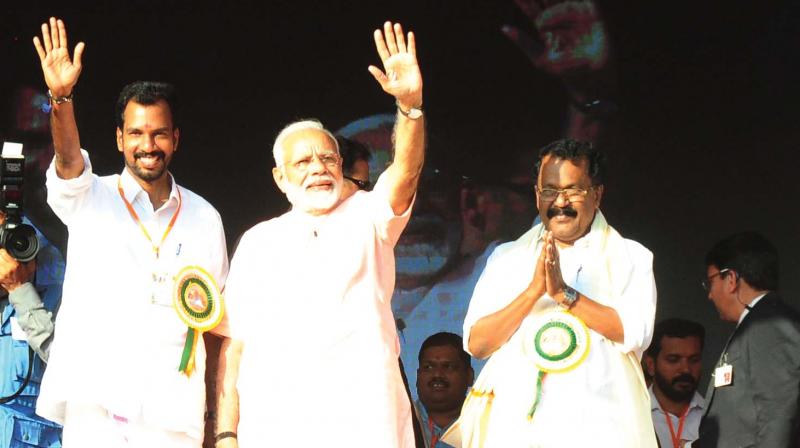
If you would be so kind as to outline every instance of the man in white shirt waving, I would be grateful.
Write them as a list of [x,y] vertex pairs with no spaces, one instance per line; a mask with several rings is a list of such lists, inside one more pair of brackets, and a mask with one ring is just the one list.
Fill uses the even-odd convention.
[[62,21],[52,18],[42,26],[42,38],[33,38],[52,103],[51,119],[55,158],[47,174],[48,203],[69,229],[69,246],[63,296],[54,340],[37,407],[37,413],[64,425],[64,447],[200,447],[203,438],[205,348],[198,334],[220,320],[218,291],[227,274],[227,255],[221,219],[215,209],[201,197],[176,184],[167,167],[177,150],[180,135],[174,89],[166,83],[136,82],[125,87],[118,98],[116,142],[126,164],[121,174],[101,177],[93,173],[88,152],[81,149],[74,111],[73,92],[82,68],[83,42],[76,45],[73,60],[68,53],[66,27]]

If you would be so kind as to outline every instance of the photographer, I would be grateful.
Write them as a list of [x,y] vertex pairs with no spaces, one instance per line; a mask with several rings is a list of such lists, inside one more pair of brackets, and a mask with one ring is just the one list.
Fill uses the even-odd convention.
[[[22,262],[16,259],[4,248],[0,248],[0,372],[0,422],[7,422],[0,426],[0,448],[23,446],[61,447],[61,426],[35,415],[34,409],[51,342],[53,337],[55,316],[60,302],[64,268],[63,258],[58,250],[37,232],[39,243],[39,253],[36,260]],[[6,221],[6,214],[0,211],[0,226]]]

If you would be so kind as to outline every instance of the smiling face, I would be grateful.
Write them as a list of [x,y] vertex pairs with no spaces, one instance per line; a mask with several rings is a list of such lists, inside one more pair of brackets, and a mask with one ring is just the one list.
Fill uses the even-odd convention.
[[420,365],[417,371],[417,389],[420,399],[429,412],[445,412],[460,409],[466,396],[466,392],[473,379],[473,371],[470,366],[465,365],[457,349],[449,345],[431,346],[425,349],[420,358]]
[[[546,228],[551,231],[558,242],[565,244],[571,244],[589,231],[602,197],[603,185],[593,185],[589,173],[588,167],[589,163],[585,157],[574,160],[564,159],[548,154],[542,160],[539,177],[537,181],[537,205],[540,217]],[[570,188],[587,190],[587,193],[579,198],[569,199],[566,194],[559,194],[553,199],[543,198],[539,192],[543,189],[553,189],[560,190]]]
[[148,183],[152,183],[164,178],[173,155],[177,149],[179,140],[179,130],[173,126],[172,116],[170,108],[166,101],[160,100],[153,104],[145,105],[129,101],[124,111],[123,129],[117,128],[117,140],[118,150],[123,153],[127,169],[137,179]]
[[282,165],[273,169],[274,180],[278,186],[286,195],[290,203],[297,209],[313,215],[326,214],[338,204],[342,194],[343,177],[340,158],[334,141],[325,132],[315,129],[304,129],[288,135],[283,142],[284,151]]

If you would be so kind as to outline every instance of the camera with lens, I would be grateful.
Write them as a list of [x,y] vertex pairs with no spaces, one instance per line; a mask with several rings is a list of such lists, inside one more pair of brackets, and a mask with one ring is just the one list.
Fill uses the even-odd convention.
[[34,228],[30,225],[23,223],[23,187],[25,160],[22,154],[22,144],[5,142],[0,157],[0,209],[6,217],[0,228],[0,247],[5,249],[10,255],[19,261],[26,262],[34,259],[39,251],[39,241]]

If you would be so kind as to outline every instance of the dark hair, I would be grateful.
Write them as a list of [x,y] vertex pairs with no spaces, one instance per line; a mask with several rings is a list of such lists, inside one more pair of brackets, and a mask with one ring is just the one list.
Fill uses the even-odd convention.
[[422,360],[423,351],[431,347],[440,346],[450,346],[456,349],[467,370],[472,368],[471,365],[471,357],[463,348],[463,341],[462,337],[456,334],[448,332],[439,332],[429,337],[423,342],[418,355],[418,359],[421,364]]
[[655,359],[661,351],[661,341],[663,337],[673,337],[677,338],[696,337],[700,340],[701,349],[704,346],[705,330],[703,326],[696,322],[679,318],[671,318],[660,321],[656,324],[651,344],[647,350],[647,354]]
[[606,156],[603,152],[597,150],[591,142],[581,141],[570,139],[562,139],[553,142],[547,145],[540,150],[538,160],[535,165],[534,178],[538,178],[543,158],[550,154],[561,159],[576,161],[583,159],[588,160],[588,173],[591,178],[592,185],[603,185],[605,172]]
[[179,128],[178,113],[178,104],[176,92],[174,86],[168,83],[147,81],[136,81],[125,86],[120,93],[116,106],[116,123],[118,128],[122,129],[124,125],[124,111],[129,102],[133,102],[144,105],[150,105],[154,104],[160,100],[164,100],[169,106],[172,118],[173,128]]
[[355,162],[359,160],[363,160],[368,162],[372,159],[372,154],[368,147],[359,141],[348,138],[338,135],[335,136],[338,143],[340,155],[342,159],[342,166],[343,174],[348,175],[352,174]]
[[730,236],[716,243],[707,254],[705,260],[706,266],[714,266],[721,270],[728,269],[733,271],[750,286],[757,290],[777,290],[779,281],[779,262],[777,250],[766,238],[756,232],[748,231]]

